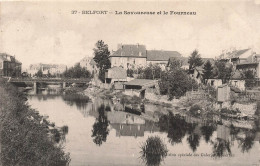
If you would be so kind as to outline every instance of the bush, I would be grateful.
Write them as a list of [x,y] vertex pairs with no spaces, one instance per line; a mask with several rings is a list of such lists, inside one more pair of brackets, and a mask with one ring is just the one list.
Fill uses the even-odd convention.
[[160,164],[164,159],[167,155],[168,151],[166,146],[160,138],[161,137],[155,136],[151,136],[153,137],[148,137],[148,138],[145,143],[141,146],[141,157],[146,164],[148,166],[159,166]]
[[51,129],[54,125],[48,121],[35,110],[30,108],[26,103],[25,97],[21,92],[20,94],[16,88],[7,83],[0,81],[0,106],[1,104],[0,112],[1,140],[1,151],[2,151],[1,155],[2,164],[6,166],[13,165],[28,166],[32,166],[36,165],[41,166],[49,166],[51,165],[64,166],[69,164],[70,160],[69,154],[65,154],[60,143],[55,143],[52,139],[55,135],[59,135],[56,131],[54,135]]

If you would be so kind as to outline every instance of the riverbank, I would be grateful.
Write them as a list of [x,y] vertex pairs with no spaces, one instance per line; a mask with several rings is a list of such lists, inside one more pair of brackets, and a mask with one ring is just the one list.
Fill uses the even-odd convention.
[[41,166],[54,165],[64,166],[69,165],[70,161],[70,156],[63,151],[62,143],[59,141],[60,136],[62,136],[55,124],[48,121],[47,117],[40,115],[37,110],[31,108],[27,103],[27,97],[22,93],[18,92],[18,89],[10,84],[0,80],[0,120],[1,154],[1,161],[3,165],[37,165]]

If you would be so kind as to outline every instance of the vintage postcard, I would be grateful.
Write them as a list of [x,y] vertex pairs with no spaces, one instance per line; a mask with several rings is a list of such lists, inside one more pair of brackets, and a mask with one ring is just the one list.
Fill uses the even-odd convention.
[[235,1],[218,0],[214,1],[47,1],[0,1],[0,165],[7,166],[170,166],[190,166],[194,165],[205,166],[260,166],[260,30],[260,0],[247,0]]

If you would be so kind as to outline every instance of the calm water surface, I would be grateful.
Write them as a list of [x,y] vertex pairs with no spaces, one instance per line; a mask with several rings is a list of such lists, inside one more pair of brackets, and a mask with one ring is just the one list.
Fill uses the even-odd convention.
[[[223,120],[217,122],[214,118],[205,120],[177,114],[175,110],[171,110],[174,114],[168,114],[166,108],[152,105],[136,106],[123,105],[117,102],[97,98],[89,102],[81,102],[77,100],[65,101],[63,95],[58,95],[54,92],[50,91],[35,95],[30,95],[28,102],[32,107],[38,110],[40,114],[49,116],[49,120],[59,126],[67,125],[69,130],[66,136],[65,151],[70,153],[71,161],[70,165],[74,166],[97,165],[146,165],[147,162],[140,158],[141,154],[141,147],[149,136],[159,136],[167,146],[168,154],[163,161],[154,162],[150,161],[150,165],[198,165],[202,166],[215,165],[260,165],[260,148],[259,143],[260,137],[259,122],[239,123],[235,121],[232,122]],[[143,113],[135,110],[138,109]]]

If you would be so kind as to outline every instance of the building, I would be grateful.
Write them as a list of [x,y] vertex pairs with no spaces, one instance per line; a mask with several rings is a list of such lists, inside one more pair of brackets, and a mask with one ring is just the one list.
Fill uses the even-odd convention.
[[230,87],[226,84],[224,84],[220,86],[217,88],[217,101],[220,102],[225,102],[230,100]]
[[15,76],[20,76],[21,74],[22,63],[18,61],[15,57],[16,56],[12,56],[5,53],[0,53],[0,76],[12,77]]
[[147,53],[147,65],[152,64],[152,65],[156,65],[160,66],[164,71],[168,63],[170,58],[181,58],[181,54],[179,52],[175,51],[171,51],[157,50],[148,50]]
[[123,67],[124,69],[135,68],[143,66],[146,66],[146,57],[147,59],[146,46],[144,45],[138,45],[140,44],[134,45],[125,45],[119,44],[118,47],[117,51],[113,52],[110,56],[111,67],[117,66],[118,67]]
[[114,85],[114,88],[117,89],[123,89],[123,83],[126,82],[127,82],[127,71],[121,67],[117,67],[115,66],[111,68],[106,71],[105,76],[105,83],[108,83]]
[[146,46],[137,44],[135,45],[125,45],[119,44],[118,47],[117,51],[113,52],[110,56],[111,67],[117,66],[117,67],[121,66],[125,69],[135,69],[139,67],[145,67],[150,64],[155,65],[159,65],[163,70],[167,64],[169,60],[169,58],[176,57],[181,57],[181,55],[179,52],[175,51],[154,50],[146,50]]
[[84,57],[79,63],[81,67],[87,69],[91,74],[92,72],[92,74],[97,72],[97,68],[96,63],[93,58],[94,57]]
[[125,91],[124,93],[127,95],[133,96],[137,96],[143,99],[145,98],[146,91],[150,93],[158,93],[159,89],[158,80],[140,79],[134,79],[134,80],[124,83],[124,87]]
[[65,71],[66,71],[67,66],[66,65],[58,64],[45,64],[40,63],[36,64],[32,64],[30,65],[28,71],[27,69],[27,73],[31,75],[31,76],[35,75],[38,71],[42,71],[43,74],[46,75],[50,74],[54,76],[59,76]]

